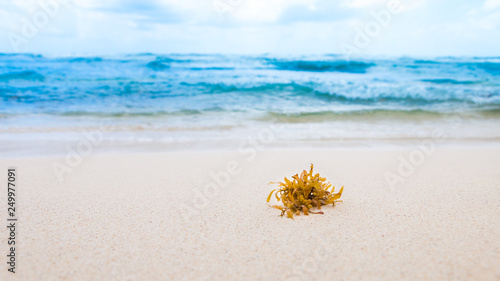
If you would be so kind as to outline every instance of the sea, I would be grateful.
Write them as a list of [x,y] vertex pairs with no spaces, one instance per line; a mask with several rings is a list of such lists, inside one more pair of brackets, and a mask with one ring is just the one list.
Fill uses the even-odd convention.
[[52,56],[33,54],[0,54],[0,154],[12,151],[28,151],[35,144],[42,145],[60,142],[76,142],[84,137],[85,132],[102,132],[109,147],[140,144],[161,149],[195,148],[211,146],[238,147],[242,142],[254,138],[260,142],[279,147],[290,144],[334,146],[371,145],[378,142],[389,143],[430,138],[439,130],[450,141],[475,141],[498,142],[500,137],[500,57],[446,57],[424,58],[400,57],[378,57],[347,59],[341,55],[282,55],[162,54],[142,53],[136,54],[97,56]]

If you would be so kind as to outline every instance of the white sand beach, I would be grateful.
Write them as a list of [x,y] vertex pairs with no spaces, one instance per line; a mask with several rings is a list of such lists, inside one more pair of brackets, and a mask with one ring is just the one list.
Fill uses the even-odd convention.
[[[53,169],[54,162],[64,163],[64,157],[16,157],[0,159],[0,167],[4,171],[10,166],[18,166],[18,262],[16,275],[8,273],[4,262],[8,235],[5,227],[0,230],[1,260],[0,280],[500,280],[500,148],[494,145],[440,146],[406,177],[391,188],[383,173],[396,173],[402,157],[407,160],[413,148],[288,149],[259,151],[250,162],[248,156],[229,151],[209,151],[146,153],[114,153],[90,155],[59,180]],[[313,162],[316,170],[338,187],[344,186],[343,203],[323,208],[324,215],[297,216],[294,220],[278,216],[279,211],[266,206],[266,197],[272,188],[267,182],[277,181],[308,168]],[[206,186],[215,182],[211,175],[226,171],[228,164],[232,173],[226,186]],[[6,210],[1,210],[1,222],[6,222]],[[3,187],[6,180],[6,171],[0,177]]]

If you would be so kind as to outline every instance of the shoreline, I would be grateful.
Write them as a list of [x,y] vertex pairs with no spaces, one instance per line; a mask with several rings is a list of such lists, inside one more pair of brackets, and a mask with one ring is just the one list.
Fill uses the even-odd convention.
[[458,148],[476,148],[480,147],[493,148],[500,147],[500,138],[490,139],[479,138],[461,139],[434,139],[430,138],[388,139],[350,139],[336,140],[274,141],[270,143],[264,143],[249,138],[240,140],[220,141],[177,142],[173,141],[166,142],[151,140],[138,142],[134,141],[120,141],[110,142],[105,140],[101,142],[93,142],[86,138],[69,141],[29,141],[25,142],[13,141],[0,141],[0,155],[4,158],[56,157],[71,154],[77,154],[85,156],[89,154],[103,155],[116,154],[145,154],[199,152],[230,152],[237,153],[244,150],[267,151],[277,151],[298,149],[303,150],[341,150],[372,149],[376,150],[383,149],[402,150],[415,148],[423,143],[430,143],[439,148],[449,149]]
[[157,152],[170,151],[236,150],[251,147],[258,150],[279,148],[300,149],[313,147],[326,148],[361,147],[406,147],[415,145],[421,142],[434,142],[438,144],[458,146],[476,146],[480,145],[495,146],[500,144],[500,131],[496,129],[500,126],[500,118],[472,118],[466,114],[458,113],[431,119],[419,118],[392,119],[387,117],[382,119],[370,118],[347,120],[343,118],[326,122],[315,122],[303,120],[308,122],[249,121],[234,119],[227,123],[230,116],[223,115],[221,121],[194,119],[187,121],[180,119],[172,123],[170,119],[155,118],[149,119],[67,119],[61,124],[50,122],[44,124],[44,117],[22,120],[13,119],[0,126],[0,156],[61,155],[72,153],[70,150],[78,151],[78,147],[87,148],[93,153]]

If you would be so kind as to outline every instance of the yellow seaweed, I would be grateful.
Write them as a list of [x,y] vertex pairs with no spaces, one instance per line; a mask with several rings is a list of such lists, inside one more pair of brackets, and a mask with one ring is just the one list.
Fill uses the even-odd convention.
[[[300,174],[293,175],[291,180],[284,178],[284,182],[272,182],[269,184],[277,184],[279,188],[272,190],[267,199],[267,202],[269,202],[273,193],[274,193],[277,200],[282,202],[283,206],[274,205],[269,207],[272,207],[281,210],[281,216],[287,215],[287,217],[293,219],[293,215],[299,215],[301,211],[305,215],[314,214],[324,214],[322,211],[316,212],[310,210],[314,207],[321,209],[322,205],[332,204],[334,206],[336,202],[342,202],[341,200],[337,200],[341,197],[343,190],[343,185],[338,193],[334,193],[335,187],[329,182],[325,182],[327,178],[321,177],[317,172],[313,177],[313,163],[311,165],[309,173],[305,170]],[[327,190],[331,187],[330,191]]]

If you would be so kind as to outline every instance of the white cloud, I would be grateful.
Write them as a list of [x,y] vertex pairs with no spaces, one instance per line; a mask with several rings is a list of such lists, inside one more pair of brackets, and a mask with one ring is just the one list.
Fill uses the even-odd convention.
[[234,11],[230,12],[228,16],[238,21],[243,22],[256,23],[263,22],[272,23],[277,21],[283,13],[285,11],[289,8],[297,5],[304,6],[308,9],[315,10],[315,0],[276,0],[272,1],[266,0],[248,0],[246,1],[239,1],[242,3],[234,7]]
[[486,0],[483,4],[482,8],[483,8],[484,11],[492,11],[500,7],[500,0]]
[[[340,42],[351,40],[356,31],[354,27],[362,27],[373,20],[371,13],[385,8],[389,0],[231,0],[220,0],[235,6],[224,14],[224,20],[220,23],[212,0],[112,0],[108,1],[88,0],[73,0],[71,5],[63,10],[27,44],[23,47],[22,51],[40,53],[87,53],[167,52],[272,53],[282,52],[305,53],[338,53]],[[404,8],[400,14],[394,15],[391,22],[370,45],[363,50],[363,54],[422,55],[498,55],[500,43],[500,0],[490,0],[475,2],[468,0],[443,0],[439,1],[417,0],[400,0]],[[5,35],[9,32],[19,32],[22,26],[21,17],[30,17],[38,8],[38,0],[13,0],[0,2],[0,52],[12,52]]]
[[386,3],[390,0],[344,0],[341,4],[341,6],[343,6],[351,8],[363,8],[370,7],[376,5],[381,5]]

